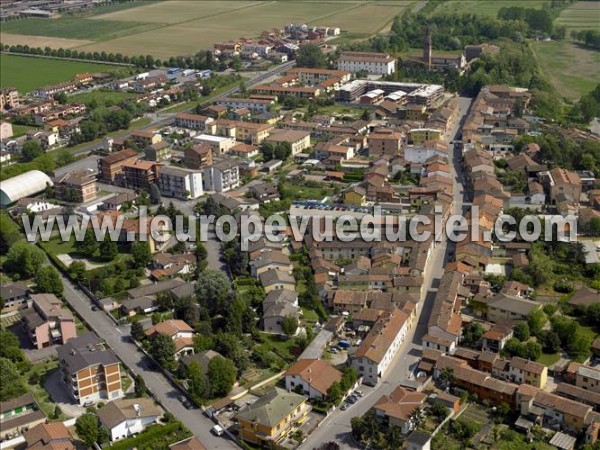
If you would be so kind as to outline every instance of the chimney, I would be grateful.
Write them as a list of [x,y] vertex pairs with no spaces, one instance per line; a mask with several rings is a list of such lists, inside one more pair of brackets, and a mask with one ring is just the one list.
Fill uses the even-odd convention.
[[136,403],[136,404],[133,405],[133,407],[135,411],[137,416],[139,417],[141,415],[142,409],[140,405]]

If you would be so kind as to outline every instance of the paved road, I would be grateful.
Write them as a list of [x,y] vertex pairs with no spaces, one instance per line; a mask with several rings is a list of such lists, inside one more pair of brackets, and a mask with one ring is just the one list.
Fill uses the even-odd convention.
[[179,393],[161,373],[153,370],[150,366],[150,362],[136,346],[131,342],[129,334],[129,326],[118,327],[101,311],[92,311],[90,301],[84,294],[74,287],[68,279],[62,277],[64,288],[64,297],[71,306],[110,347],[133,372],[142,376],[148,389],[159,399],[163,407],[184,423],[186,427],[196,435],[207,449],[238,449],[238,445],[224,438],[213,435],[210,430],[214,424],[209,419],[202,415],[201,410],[187,410],[178,399]]
[[[338,410],[330,415],[309,437],[299,448],[305,450],[311,450],[319,444],[333,440],[339,443],[343,449],[359,448],[351,439],[350,418],[365,414],[381,396],[390,394],[402,380],[409,379],[420,357],[422,336],[427,333],[427,326],[438,284],[443,274],[449,251],[453,250],[454,244],[446,240],[444,235],[444,240],[436,245],[430,256],[424,276],[424,284],[427,288],[427,294],[418,313],[417,325],[410,331],[405,342],[395,357],[387,373],[376,387],[363,389],[365,396],[358,402],[345,411]],[[463,204],[463,194],[461,160],[460,150],[452,150],[451,176],[454,180],[454,213],[460,212]],[[473,99],[461,97],[459,101],[459,119],[455,125],[446,135],[446,139],[450,141],[460,136],[462,124]]]

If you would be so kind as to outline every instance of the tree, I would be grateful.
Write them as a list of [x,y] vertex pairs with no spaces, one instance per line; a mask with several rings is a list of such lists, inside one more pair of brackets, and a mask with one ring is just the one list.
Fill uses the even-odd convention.
[[19,228],[10,218],[8,214],[2,214],[0,217],[0,254],[6,255],[12,245],[22,239]]
[[152,185],[151,183],[149,194],[151,203],[154,205],[160,204],[162,199],[161,195],[160,190],[157,184],[153,183]]
[[327,400],[331,403],[335,405],[339,404],[342,399],[343,395],[343,391],[339,382],[335,381],[331,385],[327,391]]
[[222,272],[214,269],[207,269],[199,275],[197,282],[197,288],[196,292],[198,301],[201,306],[208,310],[211,315],[213,315],[224,310],[227,303],[229,302],[231,294],[231,283],[227,276]]
[[31,161],[44,153],[44,152],[40,144],[37,140],[28,140],[23,144],[21,153],[23,162],[27,162]]
[[438,379],[442,384],[446,386],[450,385],[454,378],[454,374],[453,369],[449,368],[443,368],[440,372]]
[[90,413],[86,413],[77,418],[75,425],[76,432],[79,437],[86,445],[89,448],[93,447],[97,441],[99,436],[99,428],[98,419],[96,415]]
[[175,356],[176,348],[174,343],[170,336],[163,334],[158,334],[153,338],[150,350],[151,356],[164,368],[168,370],[173,370],[175,365]]
[[547,317],[540,307],[532,311],[529,315],[527,321],[530,331],[533,336],[538,336],[541,332],[547,321]]
[[92,228],[88,228],[85,233],[83,241],[77,241],[75,245],[76,248],[80,253],[89,258],[93,257],[99,249],[99,243]]
[[46,266],[39,269],[35,277],[35,281],[37,288],[39,292],[55,294],[56,295],[61,295],[64,289],[62,281],[58,272],[51,266]]
[[194,360],[189,365],[187,368],[187,375],[186,373],[187,381],[188,393],[196,403],[202,403],[211,396],[211,385],[198,362]]
[[61,92],[56,94],[52,97],[60,104],[63,105],[67,103],[68,102],[68,98],[65,92]]
[[131,324],[131,335],[133,339],[139,342],[143,341],[146,337],[143,326],[140,322],[136,321]]
[[109,233],[106,233],[103,242],[99,245],[100,254],[101,258],[106,261],[111,261],[117,256],[118,252],[118,247],[117,242],[112,240]]
[[320,47],[316,45],[310,44],[301,46],[299,51],[296,57],[296,60],[298,67],[319,68],[324,68],[327,64],[327,60]]
[[546,353],[557,353],[560,349],[561,342],[559,337],[557,333],[553,331],[545,331],[542,336],[543,350]]
[[71,278],[75,281],[81,281],[85,279],[86,273],[86,266],[84,262],[80,261],[73,261],[69,267],[69,274]]
[[7,358],[1,357],[0,360],[0,401],[6,401],[26,393],[26,388],[21,379],[18,371],[14,363]]
[[530,334],[529,325],[525,322],[519,322],[514,328],[514,335],[518,340],[522,342],[526,341],[530,338]]
[[294,336],[298,328],[299,323],[297,318],[293,316],[288,316],[283,318],[282,325],[282,331],[288,336]]
[[143,378],[140,374],[135,375],[134,386],[134,390],[136,397],[142,397],[146,396],[146,387],[145,382]]
[[212,358],[208,365],[208,371],[207,375],[211,388],[211,395],[214,397],[221,397],[227,395],[230,391],[235,381],[237,373],[236,367],[231,360],[218,356]]
[[151,260],[152,256],[149,245],[147,241],[134,242],[132,250],[133,259],[135,267],[142,268],[147,266]]
[[481,339],[485,331],[481,325],[476,322],[471,322],[465,329],[463,333],[463,338],[462,342],[464,346],[474,348],[478,347]]
[[8,271],[20,274],[23,278],[29,278],[35,275],[45,260],[45,256],[42,250],[32,244],[22,241],[20,241],[12,245],[7,255],[7,258],[5,262],[5,267]]

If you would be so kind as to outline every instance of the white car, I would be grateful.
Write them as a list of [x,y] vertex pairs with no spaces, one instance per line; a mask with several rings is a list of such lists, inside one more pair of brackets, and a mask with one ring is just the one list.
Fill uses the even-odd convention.
[[224,434],[224,429],[219,425],[214,425],[211,430],[215,435],[220,437],[221,436]]

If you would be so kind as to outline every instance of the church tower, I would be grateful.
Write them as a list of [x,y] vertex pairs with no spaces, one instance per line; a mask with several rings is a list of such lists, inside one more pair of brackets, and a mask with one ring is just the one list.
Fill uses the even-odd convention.
[[423,60],[427,66],[428,70],[431,70],[432,64],[432,40],[431,31],[428,25],[425,31],[425,35],[423,51]]

